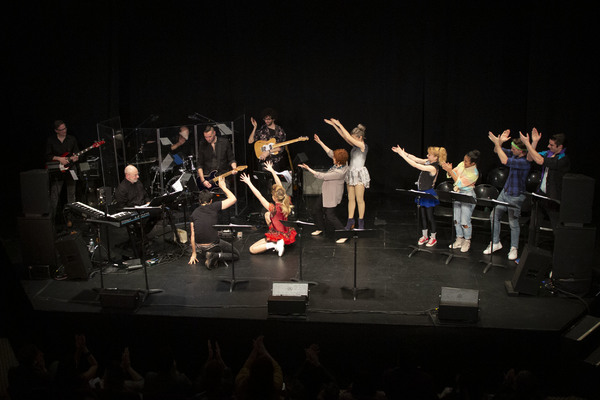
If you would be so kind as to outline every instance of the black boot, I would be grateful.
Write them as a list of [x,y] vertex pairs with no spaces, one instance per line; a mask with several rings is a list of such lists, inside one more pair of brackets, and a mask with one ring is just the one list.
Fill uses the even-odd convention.
[[220,259],[219,253],[211,252],[206,252],[206,258],[205,265],[207,269],[211,270],[215,268],[217,264],[219,257]]

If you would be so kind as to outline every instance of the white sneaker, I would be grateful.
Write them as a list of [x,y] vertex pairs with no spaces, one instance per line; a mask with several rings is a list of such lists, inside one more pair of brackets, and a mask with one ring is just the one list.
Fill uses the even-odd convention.
[[512,261],[517,259],[518,257],[518,249],[515,247],[511,247],[509,252],[508,255],[508,260],[510,260]]
[[346,237],[342,237],[344,238],[340,238],[336,240],[337,245],[338,244],[342,244],[346,242],[348,238]]
[[457,237],[454,243],[450,245],[449,246],[450,249],[460,249],[463,243],[464,239],[463,237]]
[[311,233],[312,236],[317,236],[321,234],[323,232],[320,230],[316,230],[312,232]]
[[281,257],[284,253],[285,248],[284,245],[284,241],[285,240],[281,239],[277,241],[275,250],[277,251],[279,257]]
[[471,243],[471,240],[469,239],[465,239],[462,243],[461,249],[460,247],[462,253],[465,253],[469,251]]
[[[493,251],[495,252],[500,250],[501,248],[502,250],[502,245],[500,242],[498,243],[493,244]],[[492,244],[490,241],[490,243],[487,247],[482,253],[488,255],[492,253],[491,248]]]

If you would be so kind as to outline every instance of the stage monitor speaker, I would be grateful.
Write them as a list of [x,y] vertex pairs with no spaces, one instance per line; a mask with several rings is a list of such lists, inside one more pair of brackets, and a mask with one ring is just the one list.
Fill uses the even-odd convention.
[[119,289],[102,289],[99,295],[102,308],[105,309],[115,311],[134,311],[138,309],[144,301],[144,293],[139,290]]
[[306,306],[307,302],[306,297],[300,296],[269,296],[268,301],[268,314],[271,315],[306,316]]
[[525,246],[520,259],[519,263],[511,280],[505,282],[506,288],[509,295],[517,295],[520,293],[531,295],[538,295],[543,285],[542,281],[547,278],[551,270],[552,258],[552,252],[535,247]]
[[34,169],[36,170],[25,171],[20,173],[21,199],[22,211],[25,216],[39,216],[50,213],[49,179],[49,175],[47,169]]
[[583,358],[590,354],[600,342],[600,318],[590,315],[585,315],[571,326],[563,335],[563,339],[561,342],[561,349],[564,356]]
[[[306,170],[302,170],[303,172],[302,180],[303,184],[302,189],[304,195],[320,195],[322,192],[322,186],[323,180],[315,178],[313,174]],[[315,170],[321,172],[326,172],[326,170]]]
[[562,187],[560,212],[559,217],[559,222],[569,225],[575,224],[578,225],[592,223],[593,200],[594,196],[595,179],[581,174],[565,174],[563,178]]
[[591,287],[592,275],[592,269],[594,262],[594,249],[596,238],[596,228],[592,226],[578,227],[566,226],[559,223],[554,230],[554,242],[552,278],[556,287],[570,293],[582,296],[586,295]]
[[440,303],[438,313],[438,318],[441,322],[442,320],[451,321],[474,322],[478,321],[479,298],[479,290],[445,287],[441,287]]
[[26,265],[50,265],[54,266],[57,264],[56,251],[54,243],[55,239],[54,226],[50,216],[46,216],[30,217],[18,217],[18,223],[19,235],[21,244],[22,256],[22,262]]
[[68,279],[72,279],[87,280],[92,269],[91,261],[88,250],[83,239],[79,233],[75,233],[66,236],[59,239],[55,242],[56,248],[59,254],[61,262],[65,270]]

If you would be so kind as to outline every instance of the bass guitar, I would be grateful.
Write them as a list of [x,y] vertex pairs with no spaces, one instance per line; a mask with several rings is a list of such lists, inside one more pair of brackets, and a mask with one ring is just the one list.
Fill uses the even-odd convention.
[[[91,150],[95,148],[97,148],[105,143],[105,142],[106,141],[102,140],[92,144],[92,145],[74,154],[69,153],[65,153],[60,156],[63,157],[67,157],[69,158],[74,157],[78,157]],[[64,165],[60,163],[59,164],[59,168],[61,172],[66,172],[71,168],[77,163],[74,161],[69,161],[68,163]]]
[[209,182],[212,185],[211,188],[206,188],[206,186],[200,181],[200,177],[196,178],[197,185],[200,190],[210,190],[218,188],[218,182],[219,178],[223,177],[224,178],[230,175],[235,171],[239,172],[244,170],[248,167],[245,165],[239,166],[234,169],[222,174],[217,177],[217,170],[211,171],[208,176],[205,176],[205,180]]
[[301,141],[306,141],[310,139],[307,137],[301,137],[287,141],[277,143],[275,139],[276,138],[272,138],[267,141],[261,140],[256,141],[254,145],[254,149],[255,151],[256,157],[260,159],[261,154],[264,152],[273,150],[283,146]]

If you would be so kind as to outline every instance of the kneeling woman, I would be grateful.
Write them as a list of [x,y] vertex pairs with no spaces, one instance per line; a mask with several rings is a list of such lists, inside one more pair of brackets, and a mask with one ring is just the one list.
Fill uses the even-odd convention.
[[274,169],[271,162],[266,162],[263,167],[272,173],[275,183],[272,187],[271,196],[274,203],[269,203],[253,184],[250,178],[247,174],[242,174],[240,178],[251,190],[266,210],[265,219],[269,229],[264,238],[254,243],[249,249],[251,254],[257,254],[262,253],[270,249],[275,249],[280,257],[284,254],[284,245],[295,243],[296,229],[284,226],[280,221],[286,221],[292,208],[290,199],[282,185],[281,182]]

